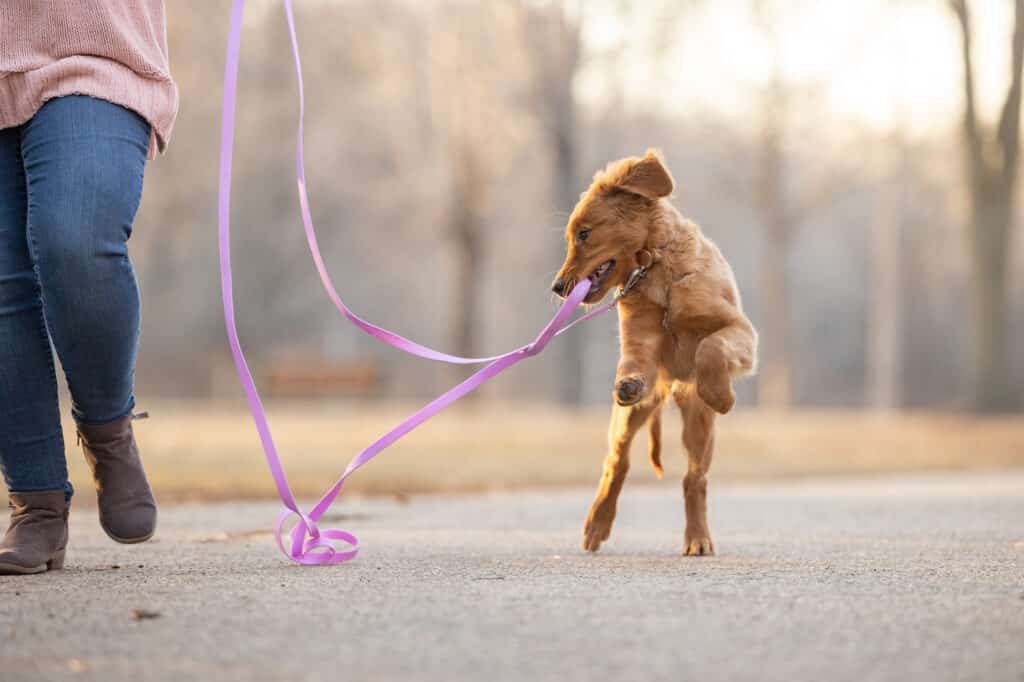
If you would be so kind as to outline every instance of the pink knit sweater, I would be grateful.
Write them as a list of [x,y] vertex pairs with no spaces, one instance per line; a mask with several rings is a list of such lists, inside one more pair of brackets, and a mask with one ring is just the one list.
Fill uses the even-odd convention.
[[164,8],[162,0],[0,0],[0,129],[21,125],[31,119],[46,100],[72,94],[89,95],[129,108],[147,120],[151,126],[150,159],[157,149],[163,151],[170,137],[177,111],[178,92],[169,72]]

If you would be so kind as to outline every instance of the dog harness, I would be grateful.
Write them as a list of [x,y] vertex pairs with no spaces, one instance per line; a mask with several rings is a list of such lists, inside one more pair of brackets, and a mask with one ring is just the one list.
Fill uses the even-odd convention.
[[[611,300],[572,320],[573,312],[589,293],[591,282],[585,278],[571,291],[555,315],[532,342],[504,354],[479,358],[469,358],[451,355],[434,350],[363,320],[346,306],[337,292],[326,269],[318,244],[309,206],[303,156],[304,89],[291,0],[283,0],[297,75],[299,104],[296,151],[296,175],[302,220],[309,249],[326,293],[342,315],[367,334],[406,353],[431,360],[455,364],[486,364],[481,369],[419,410],[375,441],[353,458],[340,476],[308,513],[301,510],[293,495],[269,427],[267,416],[240,344],[235,322],[230,245],[230,193],[238,72],[244,0],[233,0],[231,13],[225,71],[221,128],[218,212],[218,234],[224,318],[231,352],[276,488],[284,507],[274,527],[274,534],[278,547],[293,562],[308,565],[336,564],[353,559],[359,551],[358,537],[344,530],[321,528],[316,524],[339,494],[347,478],[376,455],[423,423],[504,370],[542,351],[553,338],[582,322],[608,311],[644,278],[651,264],[650,253],[638,258],[639,265]],[[284,541],[285,527],[293,516],[296,520],[288,533],[291,542]],[[335,542],[345,543],[341,548],[335,548]]]

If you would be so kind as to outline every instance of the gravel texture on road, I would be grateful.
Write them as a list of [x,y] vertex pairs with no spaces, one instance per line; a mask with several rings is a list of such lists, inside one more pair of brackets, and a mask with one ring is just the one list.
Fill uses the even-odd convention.
[[157,538],[144,546],[118,546],[105,539],[90,508],[75,509],[66,570],[37,576],[0,578],[0,680],[321,680],[707,680],[969,680],[1024,681],[1024,473],[1005,473],[711,486],[710,519],[719,555],[709,558],[681,557],[683,514],[679,485],[626,486],[611,539],[596,556],[579,550],[580,530],[590,499],[590,490],[388,500],[343,498],[326,522],[358,533],[364,546],[355,562],[335,567],[298,567],[279,556],[268,532],[278,507],[263,503],[175,506],[162,509]]

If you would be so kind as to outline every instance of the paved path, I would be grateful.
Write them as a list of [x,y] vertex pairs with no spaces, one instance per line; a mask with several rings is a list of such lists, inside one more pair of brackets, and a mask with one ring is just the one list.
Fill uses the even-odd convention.
[[314,680],[692,680],[1024,680],[1024,473],[1008,475],[722,486],[712,491],[710,511],[719,557],[680,558],[682,519],[676,485],[626,488],[612,541],[595,557],[576,549],[590,491],[415,499],[407,504],[382,501],[343,501],[344,526],[360,534],[365,550],[353,564],[331,568],[296,568],[279,557],[265,532],[276,507],[259,503],[165,508],[157,541],[138,547],[117,547],[101,536],[90,508],[73,514],[73,543],[64,572],[25,578],[0,578],[0,680]]

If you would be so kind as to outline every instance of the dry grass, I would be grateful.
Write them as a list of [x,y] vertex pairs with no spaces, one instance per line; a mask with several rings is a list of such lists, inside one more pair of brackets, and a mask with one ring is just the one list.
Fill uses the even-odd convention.
[[[748,410],[721,419],[713,474],[717,480],[820,475],[867,474],[927,470],[1024,468],[1024,419],[1017,417],[981,419],[958,415],[919,413],[881,414],[824,411],[777,414]],[[349,492],[400,495],[427,492],[461,492],[487,489],[596,484],[605,448],[607,409],[573,412],[513,405],[480,404],[454,408],[416,430],[359,471],[346,486]],[[137,425],[148,471],[162,500],[272,497],[275,493],[250,416],[239,406],[167,403],[146,405],[154,417]],[[355,454],[414,410],[416,406],[377,405],[357,406],[324,403],[271,406],[271,425],[296,495],[310,497],[325,491]],[[680,480],[684,467],[677,414],[666,409],[664,459],[667,479]],[[655,480],[646,459],[645,436],[634,444],[633,481]],[[90,485],[81,458],[69,447],[73,482],[84,492]]]

